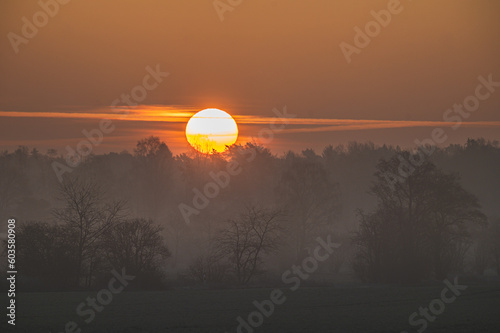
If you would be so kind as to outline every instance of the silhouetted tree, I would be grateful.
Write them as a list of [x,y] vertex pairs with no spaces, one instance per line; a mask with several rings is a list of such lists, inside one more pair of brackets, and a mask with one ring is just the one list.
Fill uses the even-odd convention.
[[486,236],[486,247],[497,272],[497,275],[500,275],[500,220],[498,218],[494,220],[486,231],[487,235]]
[[[233,191],[238,192],[238,197],[241,202],[252,202],[257,196],[261,202],[275,201],[274,190],[279,180],[277,159],[268,148],[254,143],[247,143],[244,145],[235,145],[229,148],[223,155],[232,163],[236,163],[241,171],[240,175],[231,178],[231,184]],[[226,196],[230,199],[234,197],[231,193]]]
[[77,250],[77,235],[73,232],[64,226],[52,225],[42,222],[31,222],[20,227],[17,234],[17,260],[18,269],[22,272],[23,276],[33,278],[40,283],[37,287],[59,289],[72,286],[74,282],[73,278],[77,270],[76,262],[74,260]]
[[266,209],[253,206],[248,206],[238,219],[232,219],[227,221],[227,225],[222,230],[217,240],[217,249],[227,256],[237,280],[241,284],[247,284],[255,274],[259,272],[260,266],[262,262],[264,254],[269,254],[278,250],[280,244],[279,239],[282,229],[282,213],[274,209]]
[[199,283],[210,285],[222,285],[227,280],[230,270],[230,266],[227,261],[223,252],[212,247],[209,247],[206,252],[196,258],[194,262],[190,265],[188,269],[190,277]]
[[371,214],[360,214],[361,220],[360,227],[353,240],[358,248],[355,267],[361,277],[377,281],[393,281],[406,282],[417,281],[433,273],[436,278],[441,279],[453,270],[461,270],[466,250],[470,245],[470,236],[468,226],[484,222],[486,217],[479,211],[479,205],[475,197],[462,188],[456,175],[444,173],[427,160],[399,181],[394,183],[386,174],[398,174],[402,161],[410,159],[410,153],[404,152],[387,161],[382,159],[378,165],[376,175],[377,179],[370,192],[378,198],[378,208]]
[[137,200],[142,202],[143,211],[138,212],[142,215],[148,215],[147,212],[151,212],[150,216],[157,217],[162,207],[166,202],[168,194],[172,186],[173,158],[171,151],[165,143],[161,141],[159,137],[152,136],[138,141],[134,152],[138,162],[136,170],[137,176],[138,196]]
[[490,243],[490,233],[492,230],[492,228],[483,228],[478,234],[472,247],[473,263],[473,269],[477,275],[483,275],[485,270],[489,265],[493,258],[493,244]]
[[153,282],[158,283],[161,276],[162,267],[165,260],[171,255],[161,233],[163,228],[158,225],[155,225],[153,221],[140,218],[127,220],[108,229],[104,234],[102,241],[104,253],[111,267],[118,268],[125,267],[127,272],[137,276],[136,284],[144,284]]
[[338,184],[330,178],[319,156],[306,152],[307,157],[298,156],[289,152],[283,162],[283,169],[277,191],[279,196],[285,204],[287,212],[290,217],[289,230],[293,244],[293,248],[295,252],[295,259],[300,258],[302,252],[314,236],[327,226],[332,225],[339,210],[339,197]]
[[104,200],[104,195],[101,186],[92,180],[69,179],[61,184],[59,188],[59,198],[63,203],[63,208],[54,210],[54,216],[67,228],[76,234],[76,243],[77,249],[75,261],[77,268],[75,281],[79,286],[81,277],[85,278],[86,284],[89,285],[92,272],[93,262],[95,251],[98,246],[102,235],[122,220],[126,215],[124,202],[120,201],[116,201],[108,203]]

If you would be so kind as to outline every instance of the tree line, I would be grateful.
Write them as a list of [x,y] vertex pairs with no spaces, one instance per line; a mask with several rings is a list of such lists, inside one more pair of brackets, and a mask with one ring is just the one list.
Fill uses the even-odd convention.
[[[60,184],[51,167],[52,162],[65,160],[53,149],[44,154],[21,146],[16,151],[0,153],[0,214],[3,220],[14,215],[22,225],[18,231],[20,272],[34,285],[52,285],[53,289],[96,286],[106,280],[111,269],[124,267],[137,277],[136,288],[154,288],[162,286],[165,280],[185,280],[193,283],[225,285],[229,283],[244,285],[275,277],[291,265],[309,254],[309,248],[318,235],[329,234],[342,245],[321,270],[325,275],[346,274],[363,281],[408,283],[430,279],[438,279],[460,272],[472,272],[481,276],[487,269],[500,270],[500,250],[496,241],[500,233],[500,209],[497,204],[500,193],[500,149],[498,143],[479,139],[438,149],[407,177],[396,183],[389,181],[386,174],[398,174],[401,159],[409,159],[412,153],[397,147],[355,143],[326,147],[320,155],[309,149],[300,153],[290,152],[277,156],[264,147],[253,143],[229,147],[226,152],[208,155],[191,151],[175,156],[159,137],[150,137],[139,141],[132,153],[126,152],[87,156]],[[192,216],[188,225],[183,218],[178,205],[192,202],[194,194],[212,180],[209,174],[223,170],[236,161],[243,172],[230,178],[227,186],[212,199],[206,209]]]

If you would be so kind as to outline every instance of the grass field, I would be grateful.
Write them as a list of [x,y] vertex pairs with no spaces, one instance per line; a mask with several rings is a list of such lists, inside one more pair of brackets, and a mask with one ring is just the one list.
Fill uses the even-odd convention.
[[[89,296],[95,297],[96,292],[54,293],[26,293],[18,295],[17,324],[14,332],[65,332],[64,327],[67,321],[75,321],[84,332],[114,332],[129,333],[152,332],[237,332],[237,316],[247,318],[248,314],[256,310],[252,302],[268,299],[272,289],[239,289],[235,290],[177,290],[157,292],[126,292],[119,294],[87,325],[75,311],[77,306]],[[265,317],[262,325],[253,331],[258,332],[397,332],[405,331],[416,332],[408,323],[409,315],[418,310],[420,306],[427,307],[432,300],[439,297],[444,285],[420,287],[373,287],[301,288],[293,292],[287,289],[283,289],[286,300],[282,305],[277,305],[272,315]],[[446,305],[444,312],[428,325],[426,332],[500,332],[500,285],[470,285],[455,301]],[[7,331],[3,322],[2,332]]]

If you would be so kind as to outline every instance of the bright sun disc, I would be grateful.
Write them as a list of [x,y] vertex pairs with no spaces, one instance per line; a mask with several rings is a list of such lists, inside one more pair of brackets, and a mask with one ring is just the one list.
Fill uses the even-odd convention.
[[203,153],[212,153],[214,150],[218,152],[223,152],[227,146],[233,145],[236,141],[238,136],[238,130],[236,122],[227,112],[213,108],[200,111],[191,117],[186,126],[186,137],[191,146]]

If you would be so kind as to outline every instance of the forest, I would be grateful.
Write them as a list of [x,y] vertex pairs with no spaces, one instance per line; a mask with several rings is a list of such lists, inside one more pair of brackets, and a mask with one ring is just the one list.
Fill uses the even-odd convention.
[[136,277],[132,289],[164,289],[178,286],[216,288],[231,286],[263,286],[279,284],[283,273],[293,265],[312,255],[318,237],[329,238],[339,246],[308,280],[310,284],[357,283],[387,283],[410,284],[460,275],[483,279],[497,278],[500,272],[500,144],[479,138],[441,148],[429,147],[431,155],[392,146],[353,142],[346,145],[328,146],[321,152],[307,150],[276,155],[265,147],[254,143],[230,146],[224,153],[202,154],[194,150],[175,156],[160,138],[152,136],[138,141],[132,152],[89,154],[59,181],[56,166],[66,165],[65,157],[52,148],[45,152],[24,146],[0,153],[0,220],[16,219],[16,244],[19,285],[25,290],[74,290],[100,287],[108,281],[112,270],[125,270]]

